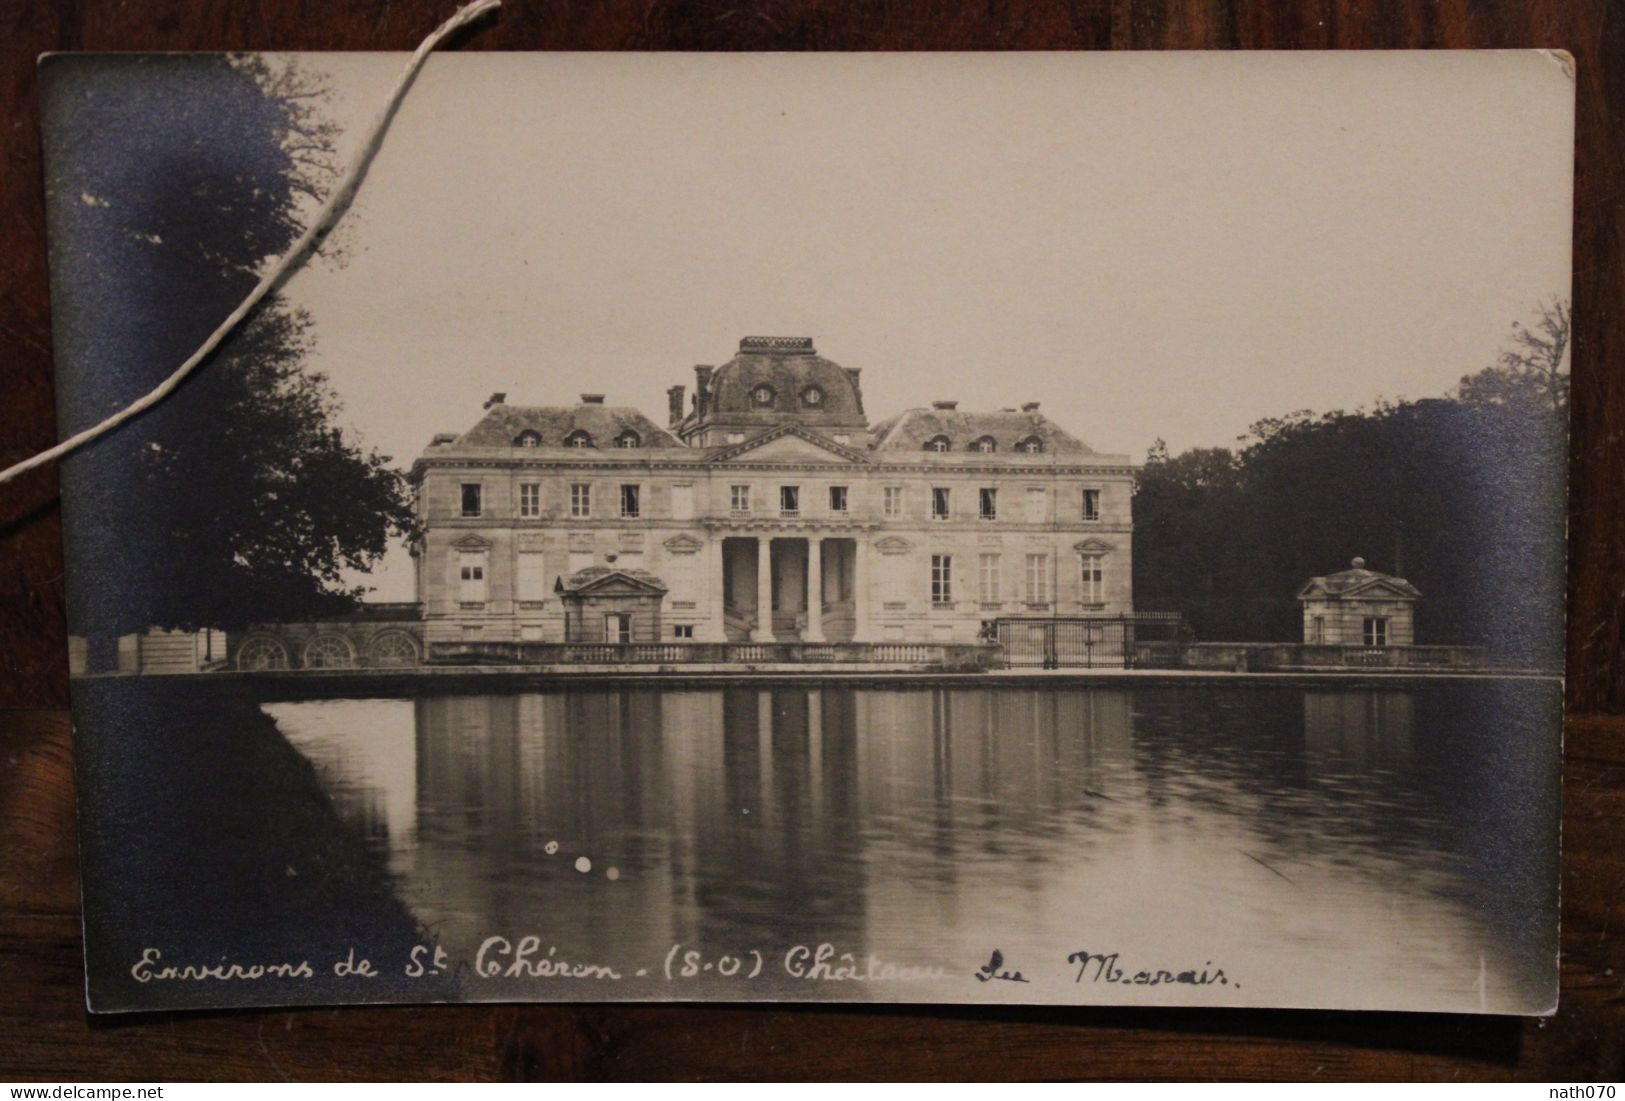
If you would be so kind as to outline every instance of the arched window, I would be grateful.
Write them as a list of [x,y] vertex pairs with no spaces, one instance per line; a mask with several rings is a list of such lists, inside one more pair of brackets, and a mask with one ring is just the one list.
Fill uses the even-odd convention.
[[1038,437],[1034,436],[1029,436],[1018,442],[1015,447],[1016,451],[1024,453],[1041,453],[1044,449],[1042,440]]
[[287,669],[289,665],[289,657],[287,649],[279,640],[266,636],[256,636],[250,638],[241,644],[236,655],[237,668],[244,671],[275,670]]
[[970,448],[974,451],[981,453],[994,453],[997,449],[997,444],[994,438],[990,436],[983,436],[974,441]]
[[751,391],[751,401],[754,406],[761,408],[771,407],[774,403],[775,393],[772,387],[764,382],[753,387]]
[[355,665],[354,650],[345,638],[335,635],[324,635],[314,638],[305,648],[303,654],[303,667],[308,668],[349,668]]
[[635,449],[641,446],[641,439],[637,432],[630,429],[625,429],[615,438],[614,447],[622,449]]
[[514,441],[515,447],[528,448],[535,448],[541,445],[541,435],[533,430],[526,429],[519,434]]
[[809,386],[801,392],[801,399],[804,406],[811,408],[818,408],[822,406],[824,399],[823,391],[818,386]]
[[417,644],[409,633],[399,630],[386,630],[373,638],[368,647],[371,666],[377,667],[393,667],[416,666],[419,661]]
[[924,446],[924,450],[935,452],[947,452],[951,450],[951,443],[947,436],[939,434],[927,440]]
[[591,436],[586,431],[578,429],[565,436],[564,445],[569,448],[590,448],[594,446]]

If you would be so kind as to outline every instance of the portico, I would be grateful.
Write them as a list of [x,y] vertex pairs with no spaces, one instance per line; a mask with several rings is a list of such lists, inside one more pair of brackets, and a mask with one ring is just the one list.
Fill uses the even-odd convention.
[[751,535],[720,534],[722,607],[724,611],[724,634],[727,641],[786,641],[831,642],[864,641],[861,625],[866,622],[860,570],[860,539],[853,534],[831,535],[810,531],[776,533],[765,531]]

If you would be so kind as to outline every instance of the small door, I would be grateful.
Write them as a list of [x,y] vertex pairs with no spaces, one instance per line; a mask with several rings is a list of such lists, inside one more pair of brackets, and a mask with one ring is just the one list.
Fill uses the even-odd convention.
[[616,643],[630,643],[632,639],[632,616],[627,613],[608,613],[605,618],[605,638],[607,642]]

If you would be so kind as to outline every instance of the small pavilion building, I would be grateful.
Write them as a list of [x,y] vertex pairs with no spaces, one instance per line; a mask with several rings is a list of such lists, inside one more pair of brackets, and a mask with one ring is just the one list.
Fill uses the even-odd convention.
[[1385,647],[1414,646],[1414,608],[1422,594],[1405,579],[1367,569],[1363,558],[1355,557],[1347,570],[1310,579],[1296,595],[1303,609],[1303,640],[1308,645]]

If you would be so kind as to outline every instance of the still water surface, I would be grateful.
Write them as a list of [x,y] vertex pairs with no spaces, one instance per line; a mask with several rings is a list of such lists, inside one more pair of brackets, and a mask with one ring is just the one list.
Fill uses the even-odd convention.
[[[817,998],[1325,1006],[1537,1012],[1555,991],[1557,685],[1484,680],[1398,690],[1196,685],[1113,687],[613,689],[265,704],[266,712],[316,767],[340,814],[363,831],[395,878],[400,896],[456,963],[472,964],[485,938],[537,936],[538,954],[613,967],[622,980],[480,979],[465,965],[461,984],[468,998]],[[815,959],[785,954],[827,943],[856,962],[858,974],[906,977],[841,981],[806,975]],[[1123,983],[1067,957],[1116,953]],[[1132,984],[1139,971],[1207,976],[1209,983]],[[1025,982],[977,977],[994,949]],[[724,982],[709,968],[728,954],[744,961],[742,974]]]

